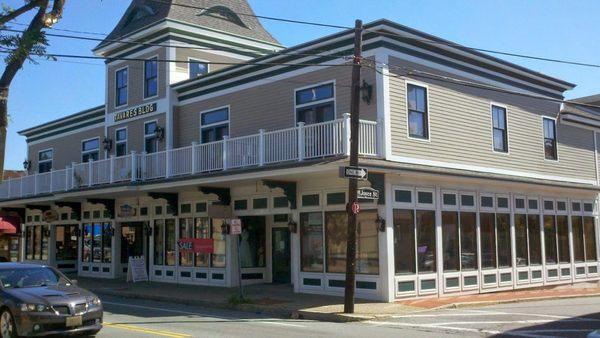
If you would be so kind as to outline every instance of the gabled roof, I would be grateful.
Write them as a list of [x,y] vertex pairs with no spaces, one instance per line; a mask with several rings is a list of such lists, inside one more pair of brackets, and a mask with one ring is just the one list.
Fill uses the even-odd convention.
[[261,24],[257,18],[253,16],[254,12],[246,0],[133,0],[123,16],[113,30],[107,37],[105,41],[101,42],[94,50],[110,45],[110,40],[116,40],[147,27],[166,20],[171,20],[208,28],[277,45],[281,45]]

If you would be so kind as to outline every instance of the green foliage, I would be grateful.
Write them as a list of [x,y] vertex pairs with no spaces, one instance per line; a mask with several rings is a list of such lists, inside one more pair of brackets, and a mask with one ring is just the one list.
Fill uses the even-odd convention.
[[252,300],[248,299],[250,298],[243,297],[238,294],[232,294],[228,299],[228,303],[231,305],[250,304],[252,303]]

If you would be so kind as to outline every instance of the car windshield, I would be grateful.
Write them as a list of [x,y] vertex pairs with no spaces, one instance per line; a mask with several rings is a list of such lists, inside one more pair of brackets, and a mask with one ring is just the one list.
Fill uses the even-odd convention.
[[60,276],[52,269],[45,267],[33,267],[31,268],[21,268],[0,270],[0,281],[4,288],[21,288],[30,287],[53,286],[66,281],[65,279]]

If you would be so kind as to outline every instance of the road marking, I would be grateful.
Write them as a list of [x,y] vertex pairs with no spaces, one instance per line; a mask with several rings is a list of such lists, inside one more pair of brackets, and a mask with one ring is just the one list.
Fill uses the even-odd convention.
[[[197,316],[204,317],[208,317],[216,319],[220,319],[221,321],[226,322],[230,321],[230,319],[225,318],[216,318],[210,315],[194,312],[181,310],[169,309],[162,308],[150,306],[130,304],[106,301],[103,301],[104,304],[115,305],[148,310],[152,310],[176,314]],[[282,326],[299,327],[305,327],[304,325],[288,323],[275,319],[268,318],[264,319],[256,318],[258,319],[244,319],[243,322],[255,323],[256,324],[278,325]],[[239,318],[234,321],[239,322]]]
[[103,327],[104,326],[121,329],[130,331],[146,333],[161,336],[175,338],[180,338],[191,337],[191,335],[167,331],[148,329],[136,326],[123,324],[119,324],[107,323],[103,323]]
[[480,329],[466,328],[446,326],[432,326],[432,324],[423,324],[401,323],[395,322],[373,321],[367,321],[363,322],[365,323],[378,326],[384,326],[384,325],[405,327],[420,328],[425,328],[430,330],[433,329],[441,329],[452,330],[460,332],[473,332],[489,334],[494,335],[503,333],[501,331]]
[[[557,315],[541,314],[531,313],[509,312],[494,311],[478,310],[469,310],[474,312],[483,314],[488,313],[491,315],[507,315],[528,316],[558,319],[570,319],[574,321],[600,321],[600,319],[582,317],[578,317],[574,318],[570,316]],[[474,315],[473,313],[468,315]]]
[[555,322],[552,320],[541,319],[537,320],[520,320],[498,321],[472,321],[450,322],[446,322],[431,324],[426,324],[431,327],[435,327],[445,325],[469,325],[492,324],[533,324],[546,323]]

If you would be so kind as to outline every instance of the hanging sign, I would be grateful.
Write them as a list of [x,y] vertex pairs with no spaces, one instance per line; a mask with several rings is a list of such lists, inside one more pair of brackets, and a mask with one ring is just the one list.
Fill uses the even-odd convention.
[[364,188],[359,188],[357,191],[357,198],[360,199],[376,200],[379,199],[379,191],[375,189],[368,187],[362,187]]
[[43,212],[43,218],[45,222],[53,222],[58,220],[59,216],[57,212],[53,210],[47,210]]
[[184,253],[214,253],[214,240],[211,238],[182,238],[177,241],[178,244],[179,252]]
[[340,167],[340,177],[343,178],[353,179],[360,180],[366,180],[368,176],[368,169],[363,167],[346,166],[344,167]]
[[123,218],[132,217],[136,215],[136,208],[128,204],[120,205],[118,217]]
[[116,113],[114,116],[114,122],[117,122],[148,114],[157,111],[157,103],[151,103],[136,107],[120,112]]
[[230,230],[230,235],[240,235],[242,231],[242,226],[241,219],[237,218],[233,219],[231,219],[229,220]]
[[130,256],[128,261],[127,280],[129,282],[149,281],[148,274],[146,268],[145,256]]

